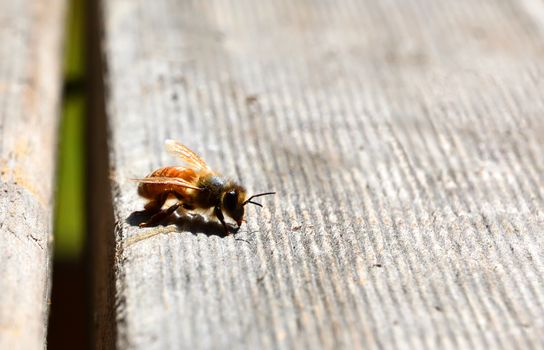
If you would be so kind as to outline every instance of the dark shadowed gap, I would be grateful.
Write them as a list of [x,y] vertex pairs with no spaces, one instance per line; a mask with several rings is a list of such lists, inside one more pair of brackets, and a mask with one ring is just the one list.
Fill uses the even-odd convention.
[[90,302],[89,307],[92,313],[92,317],[89,326],[91,348],[104,349],[115,349],[117,322],[123,322],[122,316],[116,315],[116,310],[123,308],[122,301],[115,302],[115,284],[114,257],[115,251],[112,194],[109,172],[108,131],[105,107],[105,97],[107,93],[103,79],[107,72],[107,67],[103,61],[101,45],[103,35],[101,13],[102,0],[87,1],[87,37],[88,63],[87,67],[88,97],[88,103],[85,135],[86,139],[86,155],[87,173],[86,182],[87,230],[86,251],[88,259],[88,273]]
[[55,239],[50,314],[47,340],[49,349],[80,349],[88,347],[89,342],[88,331],[88,287],[84,252],[85,236],[85,148],[84,128],[85,114],[87,102],[87,89],[85,80],[85,21],[84,0],[70,0],[68,5],[65,32],[64,71],[64,81],[61,122],[59,128],[59,150],[55,206],[54,233]]

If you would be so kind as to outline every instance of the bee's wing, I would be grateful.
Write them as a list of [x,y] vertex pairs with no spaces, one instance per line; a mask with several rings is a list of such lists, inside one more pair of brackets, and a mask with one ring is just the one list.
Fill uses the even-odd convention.
[[181,178],[173,177],[149,177],[145,178],[133,179],[130,180],[142,183],[157,184],[163,184],[174,185],[192,189],[197,190],[202,190],[202,188],[196,186],[190,182],[185,180]]
[[183,160],[189,167],[197,171],[202,171],[211,172],[211,170],[204,160],[199,156],[187,147],[180,143],[176,141],[172,140],[167,140],[165,143],[167,151]]

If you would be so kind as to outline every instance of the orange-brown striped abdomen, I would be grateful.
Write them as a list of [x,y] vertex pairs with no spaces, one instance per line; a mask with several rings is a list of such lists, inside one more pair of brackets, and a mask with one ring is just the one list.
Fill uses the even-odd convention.
[[[184,195],[188,188],[179,185],[154,183],[140,183],[138,189],[138,194],[145,198],[152,199],[166,192],[175,192]],[[198,177],[196,173],[193,169],[182,167],[164,167],[154,171],[146,177],[148,178],[155,177],[163,177],[180,178],[186,181],[196,184]]]

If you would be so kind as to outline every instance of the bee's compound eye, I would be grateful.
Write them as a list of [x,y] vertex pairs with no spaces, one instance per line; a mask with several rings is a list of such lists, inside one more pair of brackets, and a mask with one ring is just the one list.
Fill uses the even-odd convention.
[[230,191],[226,193],[224,197],[224,207],[231,210],[234,210],[236,206],[237,200],[237,193],[234,191]]

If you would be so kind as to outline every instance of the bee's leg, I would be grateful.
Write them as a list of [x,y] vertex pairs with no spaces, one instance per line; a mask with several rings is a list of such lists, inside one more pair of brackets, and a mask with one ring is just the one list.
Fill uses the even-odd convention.
[[141,227],[145,227],[152,226],[157,223],[163,220],[173,214],[182,204],[183,203],[179,201],[165,210],[162,210],[153,215],[148,221],[139,225]]
[[144,210],[136,212],[139,214],[147,215],[152,214],[154,214],[160,211],[166,200],[169,194],[170,193],[166,192],[157,197],[157,198],[151,200],[144,206]]
[[186,210],[193,210],[195,209],[194,205],[187,203],[187,199],[180,194],[175,192],[173,192],[174,196],[178,199],[179,202],[181,202],[181,206]]
[[224,216],[220,207],[221,206],[216,206],[214,209],[214,213],[215,215],[219,220],[223,226],[225,231],[225,235],[229,235],[230,233],[228,228],[224,220]]

